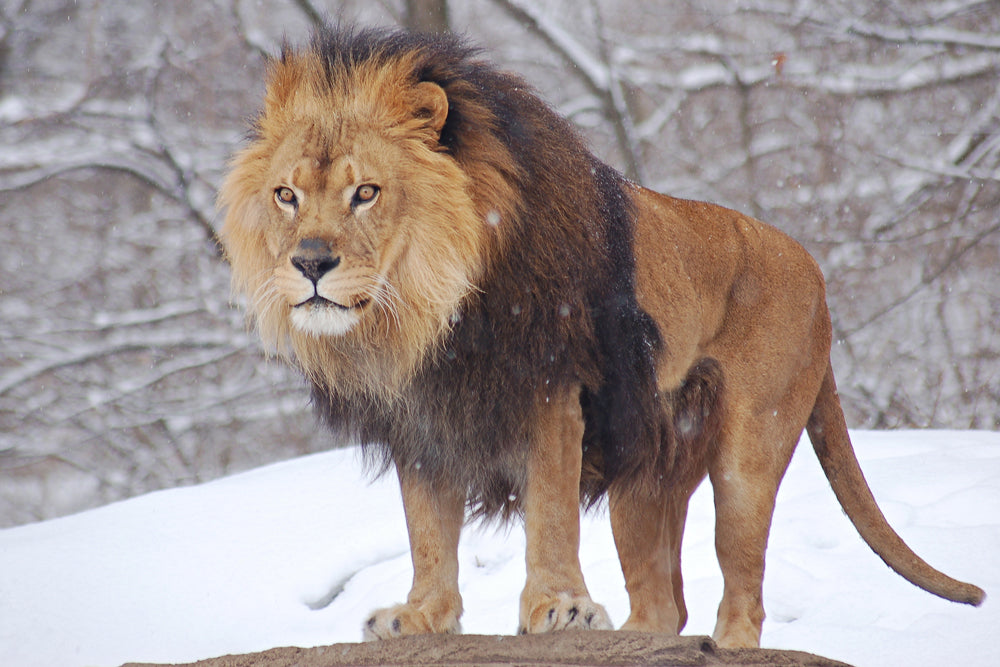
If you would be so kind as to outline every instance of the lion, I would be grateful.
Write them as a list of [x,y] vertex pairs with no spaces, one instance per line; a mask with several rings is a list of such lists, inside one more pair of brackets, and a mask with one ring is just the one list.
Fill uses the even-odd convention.
[[374,612],[363,624],[364,639],[460,631],[457,545],[466,518],[524,519],[527,573],[520,599],[519,633],[613,628],[607,612],[589,596],[579,562],[580,511],[606,498],[631,608],[623,629],[678,634],[687,620],[679,562],[688,498],[707,476],[714,490],[717,552],[725,584],[713,638],[723,647],[757,647],[760,639],[765,551],[777,488],[803,430],[807,432],[837,498],[865,541],[890,567],[919,587],[953,601],[980,605],[984,591],[944,575],[919,559],[889,526],[874,500],[852,449],[830,362],[831,326],[821,269],[801,245],[773,227],[718,205],[671,198],[630,182],[593,156],[576,132],[518,77],[486,63],[477,50],[455,36],[326,26],[304,47],[285,46],[268,67],[264,104],[219,191],[225,216],[220,235],[236,294],[246,296],[249,319],[265,342],[307,376],[316,408],[335,435],[361,442],[366,458],[381,471],[394,468],[399,478],[413,565],[413,585],[404,603]]

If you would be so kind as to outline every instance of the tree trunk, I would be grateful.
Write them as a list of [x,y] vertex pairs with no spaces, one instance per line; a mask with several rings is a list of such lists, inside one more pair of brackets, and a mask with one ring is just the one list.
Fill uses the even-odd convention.
[[447,0],[406,0],[403,21],[406,28],[413,31],[435,33],[446,32],[450,31]]

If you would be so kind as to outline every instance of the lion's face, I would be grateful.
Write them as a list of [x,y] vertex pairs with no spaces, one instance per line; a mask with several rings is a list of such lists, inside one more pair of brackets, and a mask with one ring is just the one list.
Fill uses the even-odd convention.
[[403,150],[374,136],[353,136],[352,146],[339,146],[331,151],[313,127],[303,123],[286,137],[276,152],[267,175],[269,180],[262,193],[271,223],[262,231],[274,264],[273,277],[274,297],[280,299],[292,326],[300,332],[320,337],[346,334],[367,316],[375,318],[392,316],[398,305],[394,284],[399,281],[401,255],[407,251],[407,239],[419,236],[418,221],[405,210],[411,196],[405,175],[398,169],[406,160]]
[[448,111],[443,90],[432,84],[396,83],[396,90],[370,85],[353,95],[303,78],[314,70],[293,58],[278,65],[269,82],[266,110],[259,124],[259,136],[236,157],[219,199],[229,209],[220,235],[232,267],[234,288],[248,297],[248,308],[263,338],[281,351],[286,347],[307,371],[315,373],[318,366],[336,366],[330,356],[358,355],[360,350],[381,349],[405,375],[440,338],[481,271],[489,224],[468,193],[467,178],[456,162],[438,147],[438,135]]

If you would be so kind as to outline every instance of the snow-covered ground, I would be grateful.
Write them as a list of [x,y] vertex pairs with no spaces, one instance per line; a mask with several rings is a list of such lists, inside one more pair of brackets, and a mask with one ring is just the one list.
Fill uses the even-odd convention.
[[[126,661],[177,662],[288,645],[308,646],[359,640],[361,622],[370,610],[405,598],[411,574],[401,507],[393,475],[369,484],[354,449],[308,456],[195,487],[162,491],[70,517],[0,531],[0,664],[14,667],[116,665]],[[771,539],[765,587],[764,646],[806,650],[860,665],[1000,665],[1000,489],[1000,432],[864,432],[853,433],[858,456],[884,512],[910,545],[931,563],[994,594],[978,609],[939,600],[902,580],[869,551],[840,510],[807,441],[799,448],[780,492]],[[461,585],[465,601],[464,629],[470,633],[510,633],[516,625],[518,595],[524,578],[523,530],[518,524],[507,528],[469,526],[463,535]],[[703,485],[692,502],[683,554],[690,619],[686,633],[711,634],[722,580],[714,558],[710,487]],[[627,602],[605,512],[599,511],[584,519],[581,557],[591,592],[620,624],[627,615]]]

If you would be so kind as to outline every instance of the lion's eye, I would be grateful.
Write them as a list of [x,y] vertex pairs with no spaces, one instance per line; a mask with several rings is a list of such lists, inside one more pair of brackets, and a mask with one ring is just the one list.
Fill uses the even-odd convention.
[[359,186],[355,191],[351,203],[352,207],[356,207],[362,205],[373,202],[377,197],[381,189],[377,185],[369,184],[364,184]]
[[279,205],[292,206],[297,206],[298,203],[297,198],[293,190],[288,187],[280,187],[275,190],[275,197]]

